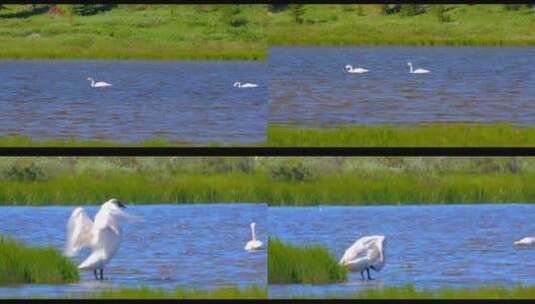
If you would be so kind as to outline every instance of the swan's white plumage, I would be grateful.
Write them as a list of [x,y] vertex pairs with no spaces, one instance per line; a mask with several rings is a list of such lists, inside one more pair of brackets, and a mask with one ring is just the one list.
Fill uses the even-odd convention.
[[103,81],[95,82],[94,78],[88,77],[87,80],[91,81],[91,87],[96,88],[109,87],[113,85],[111,84]]
[[359,67],[355,68],[354,69],[352,65],[346,65],[345,68],[348,73],[357,74],[359,74],[369,72],[369,70],[362,68]]
[[68,221],[67,228],[67,245],[65,251],[67,255],[71,256],[75,254],[82,248],[87,247],[91,248],[91,254],[77,267],[83,270],[98,269],[102,269],[111,259],[115,254],[121,242],[122,236],[122,231],[119,224],[119,218],[133,218],[119,207],[120,203],[117,199],[110,199],[102,205],[99,211],[96,215],[94,222],[89,218],[82,207],[75,208]]
[[84,209],[78,206],[72,213],[68,221],[67,226],[67,242],[65,250],[65,254],[68,256],[73,256],[77,254],[82,248],[86,247],[90,247],[92,242],[92,236],[91,232],[93,224],[93,222],[87,215]]
[[258,250],[262,248],[263,244],[262,242],[256,239],[256,234],[255,229],[256,223],[254,222],[253,221],[250,225],[251,229],[252,239],[246,243],[245,248],[245,250],[249,251],[254,250]]
[[233,86],[239,88],[254,88],[258,87],[258,85],[253,83],[243,83],[243,84],[240,82],[235,82]]
[[535,246],[535,237],[526,237],[514,242],[514,245],[519,246]]
[[375,236],[369,236],[363,237],[358,240],[350,247],[346,250],[338,264],[347,266],[350,271],[362,271],[370,267],[376,271],[380,271],[384,267],[385,261],[384,251],[386,244],[386,237],[377,235]]
[[411,62],[409,62],[407,63],[410,68],[410,71],[409,72],[413,74],[425,74],[430,73],[430,71],[425,69],[419,69],[413,70],[413,67]]

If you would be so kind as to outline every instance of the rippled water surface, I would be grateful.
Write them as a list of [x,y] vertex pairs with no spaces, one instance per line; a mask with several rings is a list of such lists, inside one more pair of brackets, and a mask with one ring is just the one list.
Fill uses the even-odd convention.
[[[535,48],[530,47],[313,47],[270,47],[269,66],[270,122],[311,125],[358,124],[407,124],[437,122],[470,122],[487,123],[499,121],[525,125],[535,125],[535,85],[535,67],[533,63]],[[364,74],[347,74],[344,69],[347,64],[371,70]],[[415,69],[420,68],[431,70],[430,74],[410,74],[408,64],[411,60]]]
[[[265,138],[267,115],[267,75],[265,65],[259,62],[233,61],[126,61],[0,61],[0,136],[15,135],[29,136],[33,139],[105,139],[127,143],[159,138],[175,141],[199,143],[217,142],[224,144],[262,142]],[[113,84],[112,88],[90,88],[88,76]],[[235,81],[256,83],[260,87],[251,89],[240,89],[233,87]]]
[[[64,285],[25,285],[0,288],[0,297],[14,297],[41,296],[60,297],[64,295],[96,291],[101,288],[134,287],[145,285],[160,288],[173,288],[177,286],[188,288],[207,289],[227,285],[236,285],[241,287],[266,284],[266,250],[247,253],[244,249],[245,243],[251,238],[249,223],[254,220],[257,224],[257,235],[260,240],[267,241],[267,207],[263,204],[211,204],[203,205],[130,205],[127,209],[128,213],[143,216],[143,221],[139,222],[125,223],[123,230],[124,238],[120,248],[105,270],[105,281],[101,282],[95,281],[91,272],[81,272],[80,283]],[[62,250],[65,243],[65,224],[74,207],[0,207],[0,234],[34,245],[52,245]],[[82,251],[74,262],[81,262],[90,252]],[[91,217],[98,211],[97,207],[88,207],[87,211]]]
[[338,260],[347,248],[359,238],[366,235],[381,234],[386,236],[387,241],[385,253],[386,263],[381,273],[371,272],[373,281],[361,281],[359,273],[350,273],[348,283],[313,286],[307,285],[270,285],[269,292],[271,297],[288,297],[294,295],[344,294],[368,288],[379,288],[412,284],[417,288],[427,288],[431,289],[444,287],[461,288],[495,285],[515,286],[519,284],[528,285],[535,285],[535,249],[518,249],[513,246],[514,241],[527,236],[535,236],[534,205],[479,205],[351,207],[310,207],[306,208],[292,207],[268,208],[270,235],[299,244],[320,244],[328,247]]

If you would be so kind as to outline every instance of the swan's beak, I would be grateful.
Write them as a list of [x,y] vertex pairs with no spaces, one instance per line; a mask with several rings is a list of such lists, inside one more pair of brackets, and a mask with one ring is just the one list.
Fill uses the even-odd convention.
[[119,207],[125,209],[126,209],[126,207],[123,203],[119,201],[118,204]]

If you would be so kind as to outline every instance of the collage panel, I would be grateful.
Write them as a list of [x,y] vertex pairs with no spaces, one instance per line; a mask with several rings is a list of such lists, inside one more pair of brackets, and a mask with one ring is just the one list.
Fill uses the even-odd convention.
[[533,146],[533,110],[531,106],[535,92],[532,83],[533,38],[528,29],[535,16],[533,5],[475,5],[415,4],[321,5],[303,4],[279,8],[273,15],[268,35],[269,47],[268,63],[270,104],[268,142],[270,146],[294,146],[409,147],[520,146]]
[[532,298],[535,266],[532,259],[535,226],[530,217],[534,209],[531,182],[535,161],[533,157],[303,157],[284,159],[287,165],[306,173],[307,178],[293,181],[288,193],[269,206],[268,284],[270,298],[409,299],[414,298]]
[[265,5],[173,5],[133,4],[55,5],[51,4],[17,5],[4,5],[0,13],[0,104],[2,111],[0,117],[0,146],[232,146],[255,145],[265,142],[268,112],[265,24],[267,11]]
[[250,195],[252,185],[229,179],[253,175],[246,170],[253,170],[256,162],[249,158],[141,157],[1,157],[0,162],[0,192],[2,204],[0,213],[0,298],[263,298],[267,297],[267,204]]

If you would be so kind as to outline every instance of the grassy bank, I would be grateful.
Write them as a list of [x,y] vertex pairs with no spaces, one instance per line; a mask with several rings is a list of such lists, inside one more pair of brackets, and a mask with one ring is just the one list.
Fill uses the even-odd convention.
[[493,286],[469,289],[440,289],[435,291],[427,290],[417,290],[412,286],[396,287],[373,290],[372,289],[348,295],[330,295],[329,298],[336,298],[369,299],[531,299],[535,298],[535,287],[532,286],[526,287],[521,286],[512,288],[498,287]]
[[292,205],[301,206],[322,204],[345,205],[408,204],[509,203],[526,203],[535,202],[535,157],[311,157],[0,157],[0,205],[100,204],[111,197],[117,197],[131,204],[170,203],[215,203],[224,202],[265,203],[272,205]]
[[267,299],[267,287],[254,286],[241,289],[234,286],[229,287],[222,287],[211,290],[202,290],[177,288],[171,291],[146,287],[136,289],[126,288],[128,289],[109,290],[83,296],[75,298],[115,299]]
[[266,7],[259,5],[119,5],[92,15],[80,15],[73,12],[73,5],[58,5],[51,11],[41,4],[34,7],[27,5],[5,5],[6,9],[0,10],[0,58],[19,59],[32,59],[36,58],[51,59],[218,59],[222,60],[237,59],[253,60],[264,59],[266,55],[265,28],[268,17]]
[[507,124],[492,124],[484,125],[453,123],[437,123],[435,124],[425,124],[413,126],[392,126],[388,125],[366,126],[357,125],[353,126],[344,126],[328,128],[278,125],[269,124],[266,146],[278,147],[293,146],[334,147],[459,147],[531,147],[535,145],[535,127],[518,127]]
[[283,242],[275,238],[270,238],[268,246],[268,284],[324,284],[347,281],[347,269],[338,265],[336,260],[326,248],[318,245],[302,246],[298,246]]
[[72,262],[66,258],[56,249],[52,247],[39,248],[25,245],[16,241],[8,239],[0,236],[0,285],[25,284],[29,283],[44,284],[54,284],[75,282],[79,280],[78,270]]
[[444,5],[440,8],[436,5],[421,5],[417,7],[406,5],[398,13],[394,10],[385,15],[384,5],[304,5],[300,8],[283,9],[272,13],[268,34],[268,45],[446,45],[535,45],[535,34],[531,29],[535,23],[535,11],[527,6],[514,7],[502,5]]

